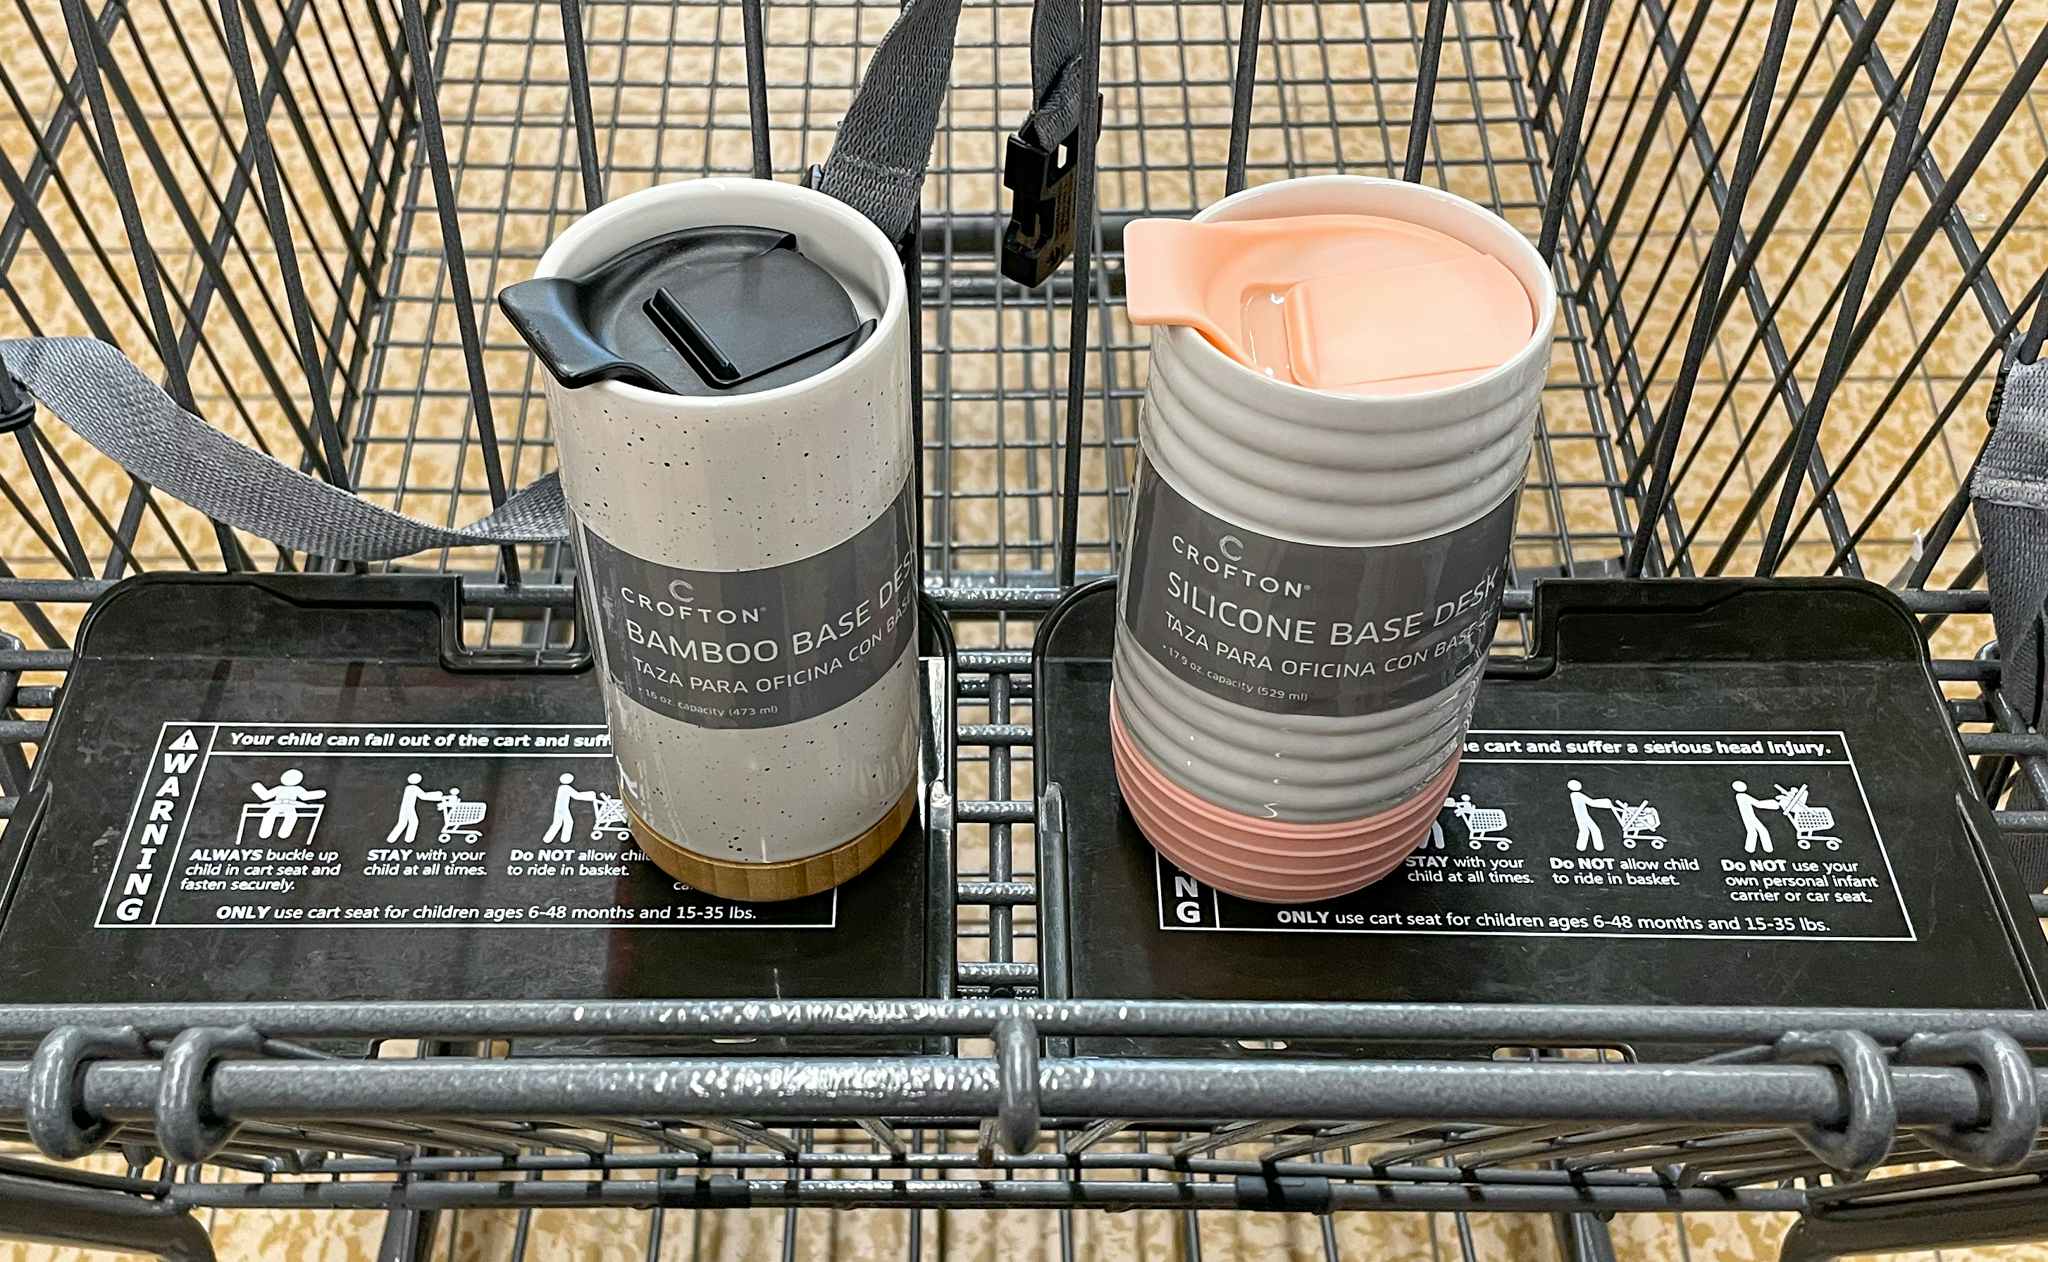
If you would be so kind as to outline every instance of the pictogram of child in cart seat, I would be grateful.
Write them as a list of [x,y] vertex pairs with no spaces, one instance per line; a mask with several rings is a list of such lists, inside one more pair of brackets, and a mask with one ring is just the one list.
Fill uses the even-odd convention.
[[298,820],[316,815],[314,804],[327,797],[327,790],[304,788],[304,773],[292,767],[280,774],[278,784],[273,787],[257,782],[251,784],[252,793],[267,804],[260,817],[259,836],[265,839],[275,836],[281,839],[290,839]]

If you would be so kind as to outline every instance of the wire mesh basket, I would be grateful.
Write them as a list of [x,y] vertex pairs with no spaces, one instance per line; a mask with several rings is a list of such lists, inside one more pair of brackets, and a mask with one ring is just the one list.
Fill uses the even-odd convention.
[[[926,588],[958,637],[953,998],[903,1003],[331,1003],[0,1007],[0,1135],[62,1158],[113,1142],[91,1167],[0,1157],[0,1232],[207,1256],[202,1210],[312,1208],[385,1212],[387,1257],[443,1246],[527,1252],[547,1211],[627,1212],[649,1258],[677,1248],[676,1212],[773,1209],[780,1237],[693,1217],[692,1248],[822,1250],[800,1209],[886,1207],[888,1246],[919,1258],[983,1231],[956,1210],[1061,1210],[994,1229],[1074,1249],[1218,1250],[1215,1209],[1322,1215],[1270,1247],[1335,1257],[1387,1251],[1348,1210],[1445,1213],[1444,1249],[1526,1255],[1537,1241],[1470,1213],[1551,1214],[1568,1257],[1611,1256],[1608,1215],[1675,1215],[1680,1230],[1647,1247],[1681,1257],[1686,1213],[1796,1213],[1788,1258],[2048,1232],[2030,1048],[2048,1048],[2048,1016],[2025,1012],[1067,1002],[1042,999],[1030,641],[1040,616],[1078,583],[1117,571],[1147,350],[1121,309],[1123,227],[1138,215],[1186,215],[1245,183],[1330,170],[1416,178],[1486,204],[1544,245],[1564,298],[1495,653],[1525,651],[1534,583],[1572,576],[1843,575],[1887,584],[1915,614],[1979,785],[2016,844],[2048,824],[2048,744],[2003,697],[1968,489],[2001,364],[2039,352],[2048,225],[2043,4],[1831,0],[1077,0],[1088,47],[1078,176],[1082,231],[1071,263],[1035,291],[1001,277],[1003,143],[1032,105],[1028,3],[969,0],[914,242]],[[537,367],[491,303],[586,206],[657,182],[710,174],[794,178],[823,158],[892,4],[632,0],[17,0],[17,36],[0,49],[1,282],[8,335],[84,334],[115,343],[193,412],[282,460],[415,516],[467,522],[555,466]],[[218,524],[121,472],[0,378],[11,456],[0,468],[4,816],[26,789],[85,606],[125,576],[153,570],[343,570]],[[469,639],[541,655],[574,639],[572,557],[549,547],[449,549],[377,568],[460,575]],[[506,1059],[504,1039],[676,1033],[789,1040],[789,1057]],[[1276,1053],[1259,1060],[1117,1060],[1057,1055],[1066,1041],[1110,1033],[1221,1037]],[[1288,1059],[1288,1040],[1468,1041],[1502,1049],[1493,1059]],[[854,1034],[940,1038],[942,1053],[849,1059],[802,1054],[806,1039]],[[1687,1065],[1640,1065],[1613,1050],[1641,1042],[1713,1044],[1721,1053]],[[1164,1234],[1129,1241],[1074,1209],[1163,1210]],[[345,1040],[376,1041],[377,1058],[332,1055]]]

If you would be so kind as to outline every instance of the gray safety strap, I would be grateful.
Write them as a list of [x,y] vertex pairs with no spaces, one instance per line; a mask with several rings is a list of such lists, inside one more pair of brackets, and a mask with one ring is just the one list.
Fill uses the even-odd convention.
[[1083,103],[1079,83],[1079,64],[1085,48],[1080,0],[1035,0],[1032,19],[1032,60],[1034,91],[1034,108],[1021,130],[1048,153],[1077,131],[1081,120]]
[[[877,48],[839,129],[818,181],[819,189],[855,207],[877,224],[891,241],[901,240],[915,213],[949,76],[961,0],[909,0]],[[1032,21],[1033,110],[1022,130],[1049,153],[1078,129],[1082,111],[1078,71],[1084,36],[1079,0],[1035,0]]]
[[441,527],[385,508],[286,465],[229,437],[181,407],[113,346],[87,337],[0,339],[0,360],[37,400],[87,442],[135,476],[225,524],[305,553],[346,560],[386,560],[441,547],[553,542],[567,535],[567,514],[560,486],[552,474],[524,488],[487,517],[463,527]]
[[2048,702],[2048,680],[2044,675],[2043,637],[2048,625],[2048,509],[2048,361],[2009,366],[1994,427],[1970,484],[2000,651],[2003,696],[2028,723],[2039,726]]
[[849,204],[872,220],[892,242],[902,240],[915,214],[948,81],[961,0],[908,0],[878,46],[840,126],[817,183],[821,190]]
[[[559,483],[552,474],[518,492],[488,516],[466,526],[446,527],[411,518],[301,472],[233,439],[179,406],[115,347],[85,337],[0,340],[0,360],[42,405],[125,470],[222,523],[298,551],[343,560],[386,560],[442,547],[556,542],[567,535],[568,517]],[[893,242],[902,239],[915,214],[949,76],[961,0],[908,0],[871,59],[819,176],[818,187],[866,214]],[[1029,125],[1051,146],[1072,133],[1081,108],[1073,80],[1082,37],[1078,0],[1038,0],[1033,19],[1034,112]]]
[[[2030,891],[2048,890],[2048,832],[2001,825],[1997,831],[2005,840],[2022,884]],[[2015,776],[2011,792],[2003,804],[2004,810],[2034,812],[2044,809],[2043,798],[2027,775],[2022,773]]]

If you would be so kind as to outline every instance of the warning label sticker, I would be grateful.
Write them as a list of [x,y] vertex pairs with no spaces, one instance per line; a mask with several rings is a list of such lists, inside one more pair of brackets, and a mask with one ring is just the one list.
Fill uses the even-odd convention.
[[141,781],[95,921],[100,928],[459,927],[709,929],[834,928],[837,892],[772,904],[742,904],[714,898],[670,879],[630,839],[606,730],[600,725],[325,724],[174,722],[164,724]]
[[1459,774],[1428,837],[1392,875],[1354,894],[1320,903],[1283,905],[1235,899],[1157,859],[1158,917],[1161,930],[1474,935],[1912,941],[1917,937],[1846,737],[1842,732],[1745,732],[1473,730],[1468,736]]

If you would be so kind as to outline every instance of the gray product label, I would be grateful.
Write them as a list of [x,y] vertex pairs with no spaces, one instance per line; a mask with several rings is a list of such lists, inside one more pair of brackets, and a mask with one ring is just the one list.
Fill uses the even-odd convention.
[[700,727],[724,729],[778,727],[824,714],[852,700],[880,680],[913,640],[918,592],[914,487],[908,480],[890,507],[856,535],[810,557],[757,570],[713,571],[667,566],[624,552],[585,527],[581,532],[588,582],[610,680],[623,694],[651,710]]
[[1269,712],[1344,717],[1387,710],[1435,695],[1454,684],[1482,661],[1492,641],[1499,612],[1502,575],[1515,524],[1516,496],[1510,495],[1481,518],[1444,535],[1399,545],[1356,547],[1314,545],[1267,536],[1214,516],[1185,497],[1145,461],[1139,463],[1120,617],[1137,644],[1165,669],[1216,697]]

